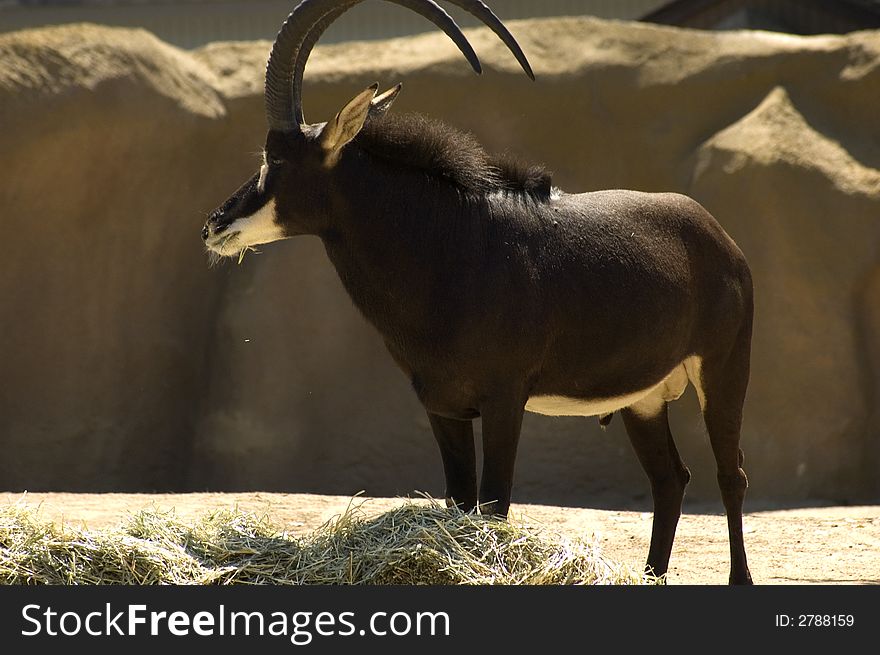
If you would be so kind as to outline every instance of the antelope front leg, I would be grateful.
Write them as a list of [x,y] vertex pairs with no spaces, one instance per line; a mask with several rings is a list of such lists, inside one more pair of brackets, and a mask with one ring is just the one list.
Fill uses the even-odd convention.
[[483,463],[479,497],[481,513],[506,517],[510,504],[516,455],[524,410],[524,401],[518,398],[514,400],[490,402],[481,407],[482,426]]
[[475,448],[472,421],[468,420],[463,421],[445,418],[428,412],[428,417],[442,457],[446,482],[445,498],[448,506],[456,505],[466,512],[470,511],[476,506],[477,492]]

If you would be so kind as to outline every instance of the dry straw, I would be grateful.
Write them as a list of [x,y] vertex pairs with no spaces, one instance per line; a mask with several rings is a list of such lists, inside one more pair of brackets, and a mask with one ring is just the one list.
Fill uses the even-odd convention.
[[187,525],[172,513],[149,508],[133,515],[119,529],[91,530],[42,521],[37,508],[20,503],[0,510],[0,584],[229,584],[488,585],[637,584],[647,582],[640,573],[605,559],[596,546],[554,535],[541,529],[449,509],[437,503],[419,504],[407,500],[399,507],[371,519],[356,505],[305,537],[292,536],[273,527],[266,518],[238,510],[218,511]]

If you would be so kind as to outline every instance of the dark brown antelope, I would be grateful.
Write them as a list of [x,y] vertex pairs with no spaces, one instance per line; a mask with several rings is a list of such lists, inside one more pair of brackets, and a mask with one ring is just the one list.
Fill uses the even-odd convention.
[[[234,256],[254,245],[305,234],[318,236],[356,306],[379,331],[425,408],[442,456],[448,502],[501,515],[508,513],[518,439],[524,411],[553,415],[609,416],[618,410],[653,490],[654,524],[646,568],[658,576],[666,573],[689,473],[678,453],[667,421],[667,403],[680,397],[689,382],[695,386],[717,464],[717,477],[728,518],[732,583],[751,583],[743,542],[742,507],[747,484],[739,445],[743,402],[748,384],[753,304],[750,271],[741,251],[707,211],[688,196],[617,190],[569,195],[553,187],[545,169],[490,156],[471,136],[424,117],[387,114],[401,86],[377,96],[377,84],[358,94],[328,123],[307,124],[302,113],[301,82],[308,55],[325,28],[357,0],[304,0],[289,15],[275,41],[266,71],[265,96],[269,127],[261,169],[208,218],[202,235],[210,251],[221,256]],[[479,60],[452,19],[432,0],[392,0],[429,18],[449,35],[479,73]],[[453,0],[487,24],[504,41],[531,77],[528,62],[510,33],[481,1]],[[482,418],[484,459],[478,492],[472,419]]]

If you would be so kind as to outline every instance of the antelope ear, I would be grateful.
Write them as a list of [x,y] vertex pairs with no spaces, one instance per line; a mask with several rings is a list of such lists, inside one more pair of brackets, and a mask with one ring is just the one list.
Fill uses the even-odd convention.
[[333,165],[343,147],[356,137],[363,127],[372,106],[372,102],[378,89],[378,84],[373,84],[346,104],[333,120],[327,123],[320,136],[320,143],[325,153],[327,165]]
[[380,120],[390,108],[396,99],[402,88],[402,83],[398,83],[396,86],[377,96],[372,99],[370,108],[368,113],[367,120],[369,122]]

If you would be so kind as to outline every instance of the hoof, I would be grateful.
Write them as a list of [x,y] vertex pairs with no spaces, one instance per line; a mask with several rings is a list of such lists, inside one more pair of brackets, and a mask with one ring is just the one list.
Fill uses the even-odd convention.
[[506,520],[508,511],[505,509],[503,512],[496,501],[487,502],[478,504],[478,514],[489,517],[496,518],[502,520]]

